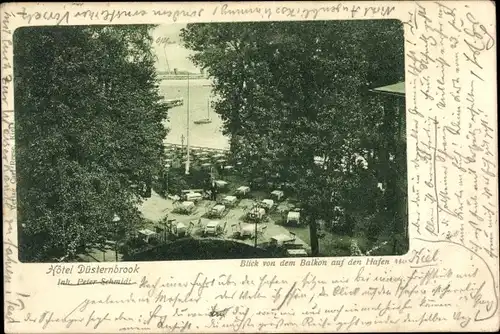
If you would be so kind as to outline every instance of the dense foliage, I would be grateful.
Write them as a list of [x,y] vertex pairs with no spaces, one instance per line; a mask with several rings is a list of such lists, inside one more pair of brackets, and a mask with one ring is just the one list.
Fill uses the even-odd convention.
[[257,248],[238,241],[211,238],[205,239],[184,238],[171,243],[163,244],[147,250],[123,257],[125,261],[151,261],[180,260],[199,260],[228,259],[268,258],[275,257],[284,257],[285,253],[279,249],[267,249]]
[[147,194],[153,177],[162,166],[163,140],[167,133],[161,122],[167,117],[167,110],[158,91],[149,26],[86,26],[82,27],[30,27],[16,30],[14,44],[17,187],[20,255],[22,261],[48,261],[58,258],[70,259],[87,247],[101,244],[106,240],[122,239],[141,220],[135,205]]
[[[214,103],[214,109],[223,119],[225,133],[231,137],[231,150],[244,167],[246,176],[250,179],[263,176],[268,181],[287,184],[302,204],[305,216],[310,222],[312,254],[319,252],[316,234],[316,221],[320,219],[329,222],[329,228],[345,234],[362,234],[373,239],[394,239],[403,234],[406,223],[406,167],[404,109],[402,98],[377,97],[368,88],[395,83],[404,79],[403,29],[400,22],[383,20],[371,21],[352,21],[189,24],[181,33],[186,47],[194,51],[192,61],[205,70],[214,81],[214,92],[221,98]],[[341,211],[341,222],[337,219]]]

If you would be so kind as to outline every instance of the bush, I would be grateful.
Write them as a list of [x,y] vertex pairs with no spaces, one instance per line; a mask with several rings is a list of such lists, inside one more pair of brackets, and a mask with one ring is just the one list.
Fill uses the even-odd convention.
[[218,239],[201,239],[183,238],[170,243],[160,245],[156,247],[132,254],[124,257],[124,261],[150,261],[173,260],[193,260],[216,259],[264,258],[279,257],[284,255],[278,251],[258,248],[235,241]]

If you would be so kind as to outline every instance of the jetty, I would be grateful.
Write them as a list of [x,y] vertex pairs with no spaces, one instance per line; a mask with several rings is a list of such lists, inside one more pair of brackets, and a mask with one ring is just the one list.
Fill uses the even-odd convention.
[[[209,152],[225,154],[229,152],[229,148],[225,149],[199,146],[194,146],[190,145],[190,150],[197,151]],[[168,148],[175,150],[186,149],[186,145],[177,144],[169,143],[164,143],[165,147]]]

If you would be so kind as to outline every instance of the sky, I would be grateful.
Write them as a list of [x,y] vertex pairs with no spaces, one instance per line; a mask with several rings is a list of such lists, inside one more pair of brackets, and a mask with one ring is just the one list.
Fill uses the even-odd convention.
[[[171,24],[167,25],[159,25],[152,33],[154,44],[154,50],[158,58],[157,69],[161,71],[167,71],[167,60],[171,71],[175,68],[179,70],[184,70],[196,73],[199,73],[199,69],[187,58],[192,53],[184,47],[182,45],[180,34],[181,29],[187,25],[185,24]],[[175,43],[166,45],[161,41],[167,39],[171,42],[168,43]]]

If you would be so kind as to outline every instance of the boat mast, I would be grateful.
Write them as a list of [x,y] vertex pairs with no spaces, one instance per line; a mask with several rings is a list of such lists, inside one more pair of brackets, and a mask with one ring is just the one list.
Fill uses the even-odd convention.
[[166,50],[166,45],[164,45],[164,53],[166,65],[167,70],[167,74],[170,74],[171,71],[170,68],[167,55]]
[[187,78],[187,134],[186,138],[187,150],[187,154],[186,167],[185,174],[187,175],[189,174],[190,166],[190,115],[189,105],[190,97],[190,86],[189,77],[189,73],[188,71]]

